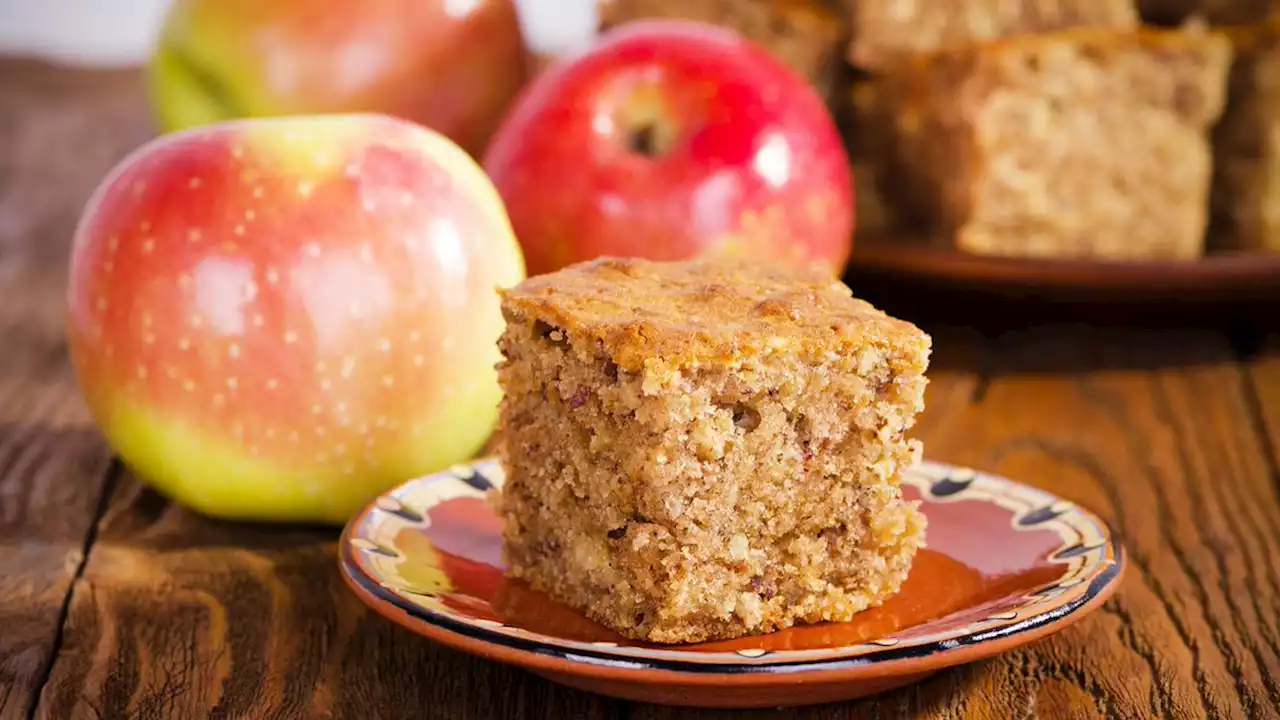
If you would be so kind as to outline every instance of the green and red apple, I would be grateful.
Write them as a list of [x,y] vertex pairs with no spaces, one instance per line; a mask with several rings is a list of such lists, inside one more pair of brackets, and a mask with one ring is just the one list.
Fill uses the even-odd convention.
[[589,51],[555,64],[527,85],[488,148],[483,164],[504,199],[532,275],[601,255],[639,256],[657,260],[677,260],[699,255],[742,256],[765,262],[823,263],[838,274],[851,252],[854,221],[853,184],[848,156],[837,128],[820,96],[800,77],[763,50],[731,31],[693,22],[665,20],[629,23],[605,34]]
[[297,0],[176,0],[163,23],[159,44],[150,67],[151,98],[162,130],[170,131],[239,117],[352,112],[379,112],[399,116],[438,130],[474,154],[480,153],[525,78],[525,54],[513,0],[330,0],[320,3]]
[[111,445],[136,474],[166,495],[210,515],[246,519],[341,522],[370,498],[396,482],[467,459],[484,443],[494,426],[500,395],[494,367],[502,321],[496,289],[523,279],[523,261],[499,197],[477,164],[459,147],[434,131],[383,115],[344,115],[231,121],[160,137],[122,161],[96,190],[75,233],[69,285],[69,340],[76,372],[91,411]]

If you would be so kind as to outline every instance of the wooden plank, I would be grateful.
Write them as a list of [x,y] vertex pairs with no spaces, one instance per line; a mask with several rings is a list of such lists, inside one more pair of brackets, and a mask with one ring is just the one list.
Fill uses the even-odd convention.
[[617,712],[618,703],[560,687],[514,669],[450,651],[405,632],[367,610],[344,586],[337,571],[335,530],[238,525],[203,518],[170,504],[127,477],[113,494],[85,571],[74,592],[60,653],[41,702],[37,717],[323,717],[398,718],[412,712],[435,718],[544,717],[605,718]]
[[[1120,532],[1133,561],[1120,591],[1101,611],[1060,634],[1000,658],[943,672],[913,687],[864,702],[808,709],[779,717],[826,719],[864,717],[990,718],[1276,717],[1280,694],[1280,505],[1260,439],[1252,426],[1249,396],[1229,346],[1214,334],[1186,332],[1101,331],[1058,328],[1012,335],[996,345],[994,373],[977,404],[931,404],[923,431],[927,456],[1005,474],[1050,490],[1103,514]],[[633,719],[728,718],[731,714],[637,707]]]
[[1280,508],[1234,355],[1225,341],[1210,333],[1069,330],[1059,328],[1015,335],[997,345],[998,368],[980,402],[953,416],[926,439],[929,456],[1005,474],[1041,486],[1103,514],[1118,529],[1131,557],[1130,573],[1118,594],[1101,612],[1057,636],[1002,658],[939,676],[910,692],[936,717],[1203,717],[1275,717],[1280,695]]
[[1001,365],[983,400],[948,423],[946,432],[929,437],[932,456],[1003,473],[1044,487],[1103,514],[1117,527],[1130,554],[1130,572],[1119,594],[1099,614],[1044,643],[958,674],[968,679],[962,686],[945,677],[936,680],[947,703],[979,717],[1016,717],[1031,709],[1050,718],[1070,709],[1085,716],[1148,717],[1276,717],[1280,696],[1280,508],[1264,447],[1253,424],[1249,391],[1226,341],[1210,333],[1070,330],[1057,329],[1011,336],[996,349]]
[[[129,134],[116,131],[127,112],[108,95],[122,86],[111,81],[71,97],[59,83],[86,81],[86,74],[64,75],[30,63],[0,63],[0,304],[0,497],[0,717],[25,717],[33,707],[55,651],[64,606],[98,512],[110,456],[89,421],[74,384],[65,352],[62,267],[73,225],[95,179],[133,144]],[[106,108],[99,118],[86,112],[92,105]]]
[[1280,485],[1280,334],[1273,334],[1266,339],[1259,354],[1247,363],[1247,379],[1256,401],[1257,415],[1256,419],[1261,433],[1268,439],[1273,474]]
[[[1094,617],[1052,639],[992,661],[941,673],[925,683],[866,702],[801,710],[776,717],[1126,717],[1272,717],[1280,703],[1280,505],[1259,426],[1276,442],[1280,402],[1276,353],[1268,351],[1243,374],[1223,340],[1211,334],[1118,332],[1057,328],[1010,336],[985,355],[973,341],[939,334],[938,369],[920,430],[931,456],[1024,478],[1098,510],[1118,525],[1134,561],[1122,592]],[[414,712],[433,717],[733,717],[619,703],[555,686],[527,674],[441,649],[403,633],[362,609],[336,578],[333,530],[234,526],[200,518],[165,502],[126,475],[117,486],[68,609],[67,624],[36,715],[43,717],[284,716],[398,717]],[[107,458],[78,405],[66,368],[56,270],[83,196],[110,162],[145,136],[140,87],[132,76],[88,76],[0,66],[0,281],[0,332],[7,344],[0,358],[0,659],[0,718],[27,713],[58,640],[58,618],[91,524]]]
[[54,652],[64,606],[98,510],[109,455],[90,425],[73,385],[62,348],[60,315],[57,311],[60,282],[0,282],[0,337],[5,338],[5,350],[0,355],[0,717],[22,716],[32,707]]

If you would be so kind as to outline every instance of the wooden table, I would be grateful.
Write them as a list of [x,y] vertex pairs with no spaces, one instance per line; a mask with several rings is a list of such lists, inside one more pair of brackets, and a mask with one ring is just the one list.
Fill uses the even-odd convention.
[[[562,688],[524,672],[457,653],[404,633],[363,608],[341,583],[335,564],[336,529],[236,525],[198,517],[146,490],[111,455],[90,422],[73,383],[62,332],[62,292],[67,241],[87,193],[113,162],[149,135],[141,80],[132,73],[90,74],[7,61],[0,73],[0,718],[388,717],[471,718],[718,718],[738,715],[629,704]],[[918,429],[930,456],[1021,478],[1099,511],[1119,529],[1133,562],[1122,588],[1104,609],[1057,636],[994,660],[943,672],[915,686],[863,702],[751,715],[776,718],[1277,717],[1280,704],[1280,514],[1276,459],[1280,451],[1280,339],[1254,328],[1145,330],[1053,324],[994,334],[930,324],[938,345],[927,410]]]

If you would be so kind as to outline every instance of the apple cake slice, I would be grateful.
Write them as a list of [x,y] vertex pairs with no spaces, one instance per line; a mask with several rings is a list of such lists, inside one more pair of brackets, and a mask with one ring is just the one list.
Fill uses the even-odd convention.
[[900,65],[879,82],[874,103],[887,150],[879,177],[882,190],[900,217],[913,219],[929,236],[969,253],[1004,256],[1193,259],[1204,253],[1211,175],[1210,131],[1222,112],[1232,48],[1223,33],[1202,30],[1117,32],[1105,30],[1076,30],[1008,39],[918,57]]
[[889,317],[852,295],[825,271],[758,267],[737,261],[654,262],[606,257],[533,278],[502,293],[507,328],[500,341],[502,402],[499,453],[508,476],[500,501],[508,572],[628,637],[664,643],[692,642],[766,632],[801,622],[844,620],[896,593],[923,538],[924,518],[899,494],[899,473],[919,457],[919,444],[905,437],[922,405],[930,338],[911,324]]

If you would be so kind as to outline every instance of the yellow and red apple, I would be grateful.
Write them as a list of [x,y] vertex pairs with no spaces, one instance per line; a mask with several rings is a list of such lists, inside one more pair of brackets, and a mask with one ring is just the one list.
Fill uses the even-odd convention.
[[340,522],[376,493],[399,481],[466,459],[483,444],[495,423],[499,393],[494,368],[502,319],[495,289],[523,278],[522,258],[496,191],[473,160],[446,137],[404,121],[376,114],[232,121],[160,137],[122,161],[96,190],[75,233],[69,285],[69,340],[78,379],[96,421],[125,463],[164,494],[205,513],[232,518]]
[[162,129],[169,131],[240,117],[347,112],[382,112],[406,118],[440,131],[474,154],[479,154],[525,78],[525,55],[513,0],[330,0],[320,3],[297,0],[176,0],[163,24],[159,45],[150,67],[151,97]]
[[764,51],[728,30],[685,21],[644,21],[624,25],[605,34],[589,51],[554,65],[524,88],[490,145],[482,163],[504,199],[532,275],[601,255],[639,256],[657,260],[682,259],[698,255],[742,255],[765,262],[824,263],[839,273],[851,251],[854,214],[851,170],[843,142],[822,99],[805,81]]

